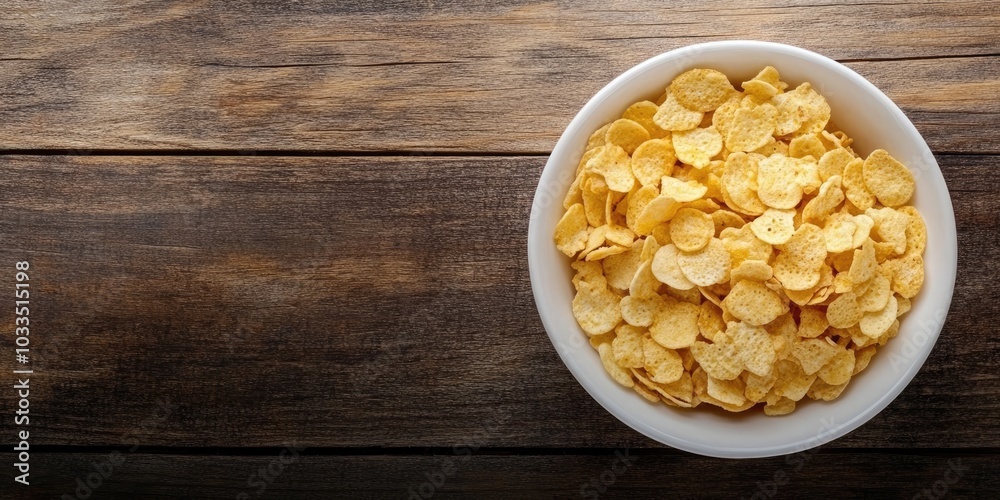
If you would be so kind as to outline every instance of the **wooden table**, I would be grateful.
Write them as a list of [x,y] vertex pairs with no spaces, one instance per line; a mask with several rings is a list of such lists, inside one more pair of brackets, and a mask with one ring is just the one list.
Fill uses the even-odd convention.
[[[762,2],[509,2],[207,2],[47,1],[6,4],[0,25],[0,278],[5,288],[15,284],[15,261],[31,262],[30,487],[14,483],[15,423],[14,304],[0,304],[2,385],[3,498],[84,498],[92,484],[91,498],[258,498],[590,497],[602,480],[603,497],[860,498],[1000,495],[999,301],[1000,235],[1000,5],[996,2]],[[925,367],[897,400],[868,424],[819,450],[769,460],[729,461],[693,456],[655,443],[620,423],[589,397],[560,362],[537,317],[527,275],[525,251],[529,203],[548,152],[577,109],[612,77],[652,55],[695,42],[744,38],[792,43],[838,59],[870,80],[904,109],[936,153],[956,206],[960,250],[958,282],[948,322]]]

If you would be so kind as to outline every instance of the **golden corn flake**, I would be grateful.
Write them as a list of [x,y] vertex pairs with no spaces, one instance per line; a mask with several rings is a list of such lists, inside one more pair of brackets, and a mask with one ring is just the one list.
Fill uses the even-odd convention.
[[707,187],[694,180],[686,181],[681,181],[672,177],[663,177],[661,180],[661,194],[662,196],[671,198],[679,202],[692,202],[698,200],[707,193]]
[[762,327],[743,323],[733,323],[728,324],[729,331],[733,332],[733,341],[747,371],[761,377],[770,376],[776,359],[774,347],[770,334]]
[[623,199],[627,196],[627,193],[622,193],[613,191],[609,191],[608,195],[606,199],[604,216],[607,224],[612,225],[615,223],[615,219],[614,214],[616,213],[615,206]]
[[796,401],[783,397],[773,402],[768,402],[764,407],[764,413],[769,416],[779,416],[792,413],[796,407]]
[[789,143],[789,149],[788,156],[796,158],[802,158],[809,156],[818,161],[825,154],[826,149],[822,142],[816,134],[807,134],[793,138]]
[[662,129],[673,132],[689,130],[696,128],[702,121],[704,113],[686,108],[680,103],[672,92],[668,92],[665,100],[659,107],[653,118],[654,123]]
[[635,274],[642,262],[640,258],[644,244],[641,240],[636,240],[627,251],[606,257],[602,262],[604,274],[610,287],[620,290],[626,290],[628,289]]
[[640,124],[634,121],[623,118],[613,122],[606,133],[606,143],[620,146],[627,154],[631,155],[640,144],[650,139],[648,131]]
[[836,176],[843,177],[846,166],[856,158],[850,152],[841,148],[828,151],[821,156],[818,161],[818,174],[822,182],[826,181],[830,178]]
[[690,252],[700,250],[712,239],[715,233],[715,227],[711,216],[701,211],[691,208],[681,208],[674,216],[670,223],[670,238],[674,245],[681,251]]
[[796,213],[794,210],[782,210],[769,208],[759,217],[750,224],[751,229],[757,238],[772,245],[780,245],[788,242],[791,238],[795,231],[794,224],[794,217]]
[[903,254],[907,247],[906,238],[906,232],[910,224],[910,218],[907,214],[900,212],[888,207],[883,208],[871,208],[865,211],[865,214],[872,218],[874,222],[874,229],[876,234],[883,242],[891,244],[894,254]]
[[590,151],[594,149],[606,145],[606,136],[607,130],[611,127],[610,123],[603,126],[597,130],[589,137],[588,142],[585,148],[585,151]]
[[827,320],[826,315],[823,311],[815,308],[802,308],[800,311],[800,320],[798,336],[802,338],[814,338],[818,337],[827,331],[829,324]]
[[858,304],[862,311],[869,312],[881,311],[886,305],[892,295],[890,279],[881,273],[877,273],[871,278],[871,282],[865,292],[858,297]]
[[670,94],[674,95],[679,103],[689,109],[701,112],[706,112],[714,110],[724,103],[727,99],[736,92],[726,75],[718,71],[709,69],[693,69],[683,73],[674,79],[669,87]]
[[607,226],[606,241],[619,245],[627,247],[631,246],[635,238],[634,233],[628,228],[616,225]]
[[750,325],[759,326],[769,323],[788,310],[786,305],[778,294],[760,282],[745,280],[735,284],[730,292],[722,302],[723,306],[737,319]]
[[848,384],[849,380],[837,385],[831,385],[819,378],[813,384],[807,393],[807,397],[816,400],[831,401],[839,397]]
[[877,149],[866,158],[863,164],[863,179],[869,191],[875,195],[879,202],[888,207],[897,207],[909,201],[915,190],[915,182],[912,174],[905,166],[890,155],[885,150]]
[[605,369],[617,383],[630,388],[634,386],[634,381],[629,371],[617,364],[613,353],[613,349],[610,344],[604,343],[598,346],[599,357]]
[[[709,198],[703,198],[685,204],[685,208],[689,208],[703,212],[710,216],[712,212],[719,210],[721,207]],[[711,178],[714,174],[708,174]],[[709,194],[709,191],[705,192]]]
[[[647,204],[648,204],[660,194],[656,186],[646,185],[631,193],[627,197],[626,224],[631,230],[636,231],[636,224],[640,215]],[[592,221],[590,225],[595,225]]]
[[875,354],[877,349],[875,345],[873,345],[856,350],[855,355],[855,363],[853,375],[856,375],[863,371],[869,365],[870,361]]
[[643,340],[644,366],[646,371],[650,379],[655,382],[662,384],[669,384],[680,380],[684,373],[684,368],[682,359],[676,350],[666,348],[651,338],[646,336]]
[[744,280],[749,280],[763,283],[769,280],[773,277],[773,270],[767,262],[762,260],[744,260],[737,266],[732,269],[730,281],[732,285]]
[[898,304],[895,298],[891,294],[886,305],[882,310],[873,312],[865,312],[859,322],[859,326],[862,332],[869,337],[878,337],[887,330],[896,320],[896,315]]
[[788,145],[785,141],[772,138],[766,145],[753,151],[752,152],[763,157],[767,157],[776,154],[787,156],[789,151]]
[[756,192],[757,187],[758,167],[757,160],[749,155],[742,152],[730,154],[725,163],[724,171],[721,180],[724,195],[728,195],[729,201],[727,201],[731,208],[739,212],[749,215],[761,215],[767,208]]
[[672,134],[673,145],[678,159],[682,162],[700,169],[708,166],[712,158],[721,152],[723,144],[722,137],[714,127],[696,128],[688,130],[676,132]]
[[734,114],[732,121],[727,124],[727,133],[725,141],[725,147],[731,151],[752,151],[765,146],[773,140],[773,135],[776,123],[777,111],[772,104],[763,104],[750,108],[740,107]]
[[662,177],[672,175],[676,159],[672,143],[668,136],[661,139],[653,139],[645,142],[636,148],[632,155],[631,162],[632,173],[642,186],[650,185],[658,186]]
[[700,334],[705,338],[711,341],[715,340],[717,333],[725,331],[727,327],[726,323],[722,318],[722,311],[716,304],[711,301],[706,301],[701,304],[698,320],[698,326]]
[[765,401],[766,397],[774,385],[775,379],[772,369],[767,376],[761,376],[748,372],[745,382],[746,385],[744,395],[749,400],[758,403]]
[[796,359],[806,375],[811,375],[816,373],[834,357],[843,348],[825,339],[803,339],[793,345],[792,352],[792,356]]
[[726,250],[730,256],[732,266],[739,266],[744,260],[755,260],[770,261],[774,251],[771,245],[760,240],[753,233],[749,225],[745,225],[741,228],[737,229],[724,229],[720,234],[719,238],[723,243]]
[[788,86],[788,84],[780,80],[780,76],[778,70],[772,66],[765,66],[753,79],[767,83],[775,88],[779,92],[783,92]]
[[607,287],[607,281],[604,275],[601,263],[596,262],[575,261],[571,266],[576,272],[572,280],[575,289],[580,290],[580,282],[585,282],[593,286],[603,287]]
[[665,290],[667,296],[671,297],[680,302],[687,302],[696,305],[700,305],[702,299],[702,295],[699,288],[694,288],[687,290],[679,290],[668,287]]
[[[644,399],[651,403],[658,403],[660,399],[659,395],[654,391],[648,388],[641,383],[639,384],[633,384],[632,389],[637,393]],[[635,370],[634,368],[630,370]]]
[[627,194],[632,188],[635,182],[635,178],[632,174],[629,153],[617,144],[609,144],[604,146],[602,151],[589,161],[587,165],[588,170],[602,175],[609,189]]
[[802,127],[802,118],[799,105],[798,96],[792,93],[782,93],[771,98],[771,103],[777,110],[776,125],[774,133],[777,136],[784,136],[789,135],[798,130]]
[[898,306],[897,314],[897,318],[909,311],[912,305],[910,299],[900,296],[895,296],[897,300]]
[[724,229],[729,228],[734,228],[739,229],[746,223],[744,219],[734,212],[727,210],[717,210],[711,213],[711,215],[715,229],[715,236],[719,236]]
[[640,124],[647,132],[651,138],[662,138],[670,133],[657,125],[653,120],[659,106],[655,103],[650,101],[640,101],[628,107],[621,117],[630,120]]
[[660,244],[654,236],[648,237],[643,240],[643,248],[640,257],[640,261],[651,261],[661,246]]
[[854,255],[848,272],[848,276],[851,282],[856,285],[866,282],[873,276],[877,265],[874,248],[874,242],[869,238],[862,246],[862,248],[854,251]]
[[782,89],[778,80],[778,73],[775,68],[768,66],[763,69],[751,80],[742,83],[742,88],[749,94],[760,100],[766,100],[778,94]]
[[633,229],[638,235],[649,235],[656,226],[671,219],[682,204],[670,196],[660,195],[649,202],[643,208],[636,219]]
[[684,302],[679,302],[675,300],[667,300],[658,313],[649,329],[652,339],[666,348],[675,349],[690,347],[696,340],[699,332],[698,327],[699,306]]
[[794,209],[802,199],[803,187],[799,182],[799,166],[795,160],[778,154],[759,160],[757,171],[757,182],[758,186],[757,193],[763,203],[769,207],[781,209]]
[[826,127],[831,115],[831,109],[825,98],[814,90],[809,82],[800,85],[789,94],[794,96],[793,101],[798,108],[802,123],[801,127],[796,132],[799,134],[809,134],[818,133]]
[[893,267],[892,282],[891,286],[893,291],[903,297],[909,299],[916,295],[921,288],[924,280],[924,264],[922,256],[918,254],[908,254],[898,259],[894,259],[895,263]]
[[692,344],[689,349],[695,360],[705,372],[715,378],[722,380],[731,380],[737,378],[744,369],[743,363],[736,348],[735,344],[725,333],[721,333],[712,344],[699,341]]
[[679,266],[678,259],[680,252],[674,244],[668,244],[660,248],[653,257],[651,269],[655,277],[661,282],[673,288],[680,290],[686,290],[695,288],[695,284],[686,278]]
[[712,124],[720,133],[721,137],[726,137],[735,117],[736,112],[741,108],[741,102],[744,97],[740,94],[735,94],[716,109],[712,114]]
[[856,294],[852,291],[845,291],[830,303],[827,309],[827,320],[830,326],[845,329],[855,325],[862,319],[864,312],[858,303]]
[[862,211],[872,207],[875,201],[875,196],[869,190],[864,181],[863,174],[863,160],[856,158],[848,163],[844,168],[844,172],[842,182],[846,197],[857,208]]
[[905,233],[906,244],[905,253],[922,255],[926,246],[927,238],[927,229],[924,220],[914,206],[903,206],[898,209],[898,211],[907,215],[909,219]]
[[775,278],[787,289],[794,290],[805,290],[817,284],[821,276],[820,271],[826,259],[826,244],[822,232],[817,226],[810,224],[802,224],[785,244],[781,245],[773,266]]
[[812,194],[818,190],[822,184],[818,172],[818,165],[812,157],[807,157],[803,158],[792,158],[791,160],[795,163],[798,170],[796,180],[802,188],[805,195]]
[[601,247],[605,243],[608,230],[608,225],[604,225],[594,228],[587,228],[590,229],[587,242],[585,248],[580,252],[579,257],[582,258],[587,256],[591,252]]
[[745,383],[739,378],[732,380],[722,380],[709,376],[707,386],[707,394],[721,403],[737,406],[742,405],[747,401],[744,394],[745,390]]
[[581,193],[582,199],[587,221],[591,226],[598,227],[605,224],[605,212],[609,191],[606,183],[600,176],[590,176],[585,179]]
[[698,286],[710,286],[727,280],[727,275],[730,269],[730,257],[723,243],[718,238],[711,238],[706,246],[694,252],[682,252],[678,255],[677,262],[684,276],[692,283]]
[[634,368],[643,367],[645,363],[643,351],[643,339],[645,332],[645,328],[638,328],[628,324],[622,325],[615,329],[616,336],[612,342],[612,352],[616,362],[620,366],[626,368]]
[[586,173],[581,171],[577,176],[571,185],[563,201],[563,207],[567,210],[573,205],[578,203],[583,204],[582,189],[582,184],[586,177]]
[[555,247],[574,260],[572,312],[612,378],[650,402],[691,409],[704,402],[736,413],[761,404],[765,416],[791,413],[803,398],[827,401],[839,398],[853,377],[866,369],[878,349],[900,333],[900,320],[923,285],[927,227],[920,213],[911,205],[916,183],[910,170],[881,149],[861,159],[851,148],[852,139],[829,123],[831,106],[808,82],[789,90],[774,67],[766,67],[737,91],[723,74],[709,69],[690,70],[677,77],[656,101],[640,100],[590,136],[562,205],[565,213],[555,227]]
[[640,265],[629,286],[629,292],[631,296],[642,298],[647,298],[651,296],[656,295],[661,284],[655,277],[651,270],[651,261],[643,261]]
[[649,327],[652,323],[656,315],[664,305],[664,301],[662,297],[654,294],[643,298],[639,298],[629,295],[621,298],[620,307],[622,316],[625,322],[631,325],[641,327]]
[[823,224],[826,220],[844,200],[845,196],[841,188],[842,177],[838,176],[834,176],[829,178],[822,184],[816,197],[809,201],[802,210],[802,221],[817,224]]
[[874,227],[874,220],[864,214],[854,215],[854,220],[856,228],[853,238],[852,247],[857,248],[861,247],[869,238],[871,229]]
[[567,256],[572,257],[585,248],[588,238],[588,225],[582,204],[573,204],[566,212],[556,226],[555,237],[557,248]]
[[621,314],[619,306],[620,297],[606,287],[591,285],[585,282],[579,282],[578,291],[572,303],[573,313],[581,327],[588,335],[595,335],[605,333],[612,330],[621,320]]
[[614,245],[607,246],[604,246],[590,252],[586,256],[586,261],[594,261],[603,259],[606,257],[623,253],[628,251],[629,247]]
[[835,213],[828,218],[822,230],[826,243],[827,252],[832,253],[841,253],[854,248],[854,235],[857,229],[857,225],[853,216],[845,213]]
[[803,398],[817,377],[815,374],[809,375],[804,372],[802,367],[791,357],[789,358],[780,360],[775,363],[774,370],[776,380],[772,390],[774,395],[787,398],[793,401],[798,401]]

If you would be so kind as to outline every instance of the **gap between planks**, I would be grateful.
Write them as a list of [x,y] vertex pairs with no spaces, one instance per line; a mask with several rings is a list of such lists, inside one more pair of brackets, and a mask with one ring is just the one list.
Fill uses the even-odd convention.
[[[290,443],[286,446],[242,447],[187,447],[124,445],[83,446],[67,445],[43,445],[33,448],[34,452],[41,454],[74,454],[107,453],[129,449],[136,446],[134,453],[157,455],[172,455],[195,456],[207,455],[220,456],[271,456],[290,446],[303,449],[302,454],[322,456],[432,456],[451,455],[455,453],[454,447],[312,447],[298,443]],[[476,455],[504,456],[601,456],[613,453],[617,449],[627,448],[648,456],[681,456],[696,457],[696,455],[669,447],[653,448],[637,447],[555,448],[505,447],[483,447],[476,450]],[[993,447],[973,448],[842,448],[822,447],[816,452],[822,454],[839,454],[856,453],[946,456],[953,455],[963,456],[976,455],[1000,455],[1000,448]]]

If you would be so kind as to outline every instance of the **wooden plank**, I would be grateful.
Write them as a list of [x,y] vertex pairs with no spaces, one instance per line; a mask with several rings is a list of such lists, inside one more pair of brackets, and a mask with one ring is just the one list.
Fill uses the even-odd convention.
[[94,499],[167,499],[249,498],[335,498],[679,498],[942,498],[941,492],[952,498],[991,498],[1000,493],[1000,480],[995,473],[1000,457],[993,453],[942,452],[933,455],[895,451],[882,453],[837,452],[804,453],[782,457],[742,461],[713,459],[685,454],[659,454],[641,450],[592,450],[587,454],[505,456],[464,448],[462,454],[447,453],[435,456],[312,456],[307,448],[298,457],[286,452],[283,465],[277,453],[259,456],[181,456],[123,452],[114,458],[107,454],[35,454],[31,486],[12,493],[32,492],[32,498],[57,498],[64,494],[76,496],[77,478],[84,482],[98,467],[104,471],[113,458],[119,465],[111,469],[107,479],[91,475]]
[[[31,427],[37,445],[276,446],[293,439],[308,446],[447,446],[480,435],[484,446],[576,447],[659,446],[621,424],[590,399],[559,360],[537,318],[526,270],[525,242],[530,199],[545,159],[534,157],[484,158],[384,157],[79,157],[1,156],[0,265],[11,280],[13,262],[30,258],[34,283],[31,314],[38,372],[32,380],[32,411],[44,416]],[[994,383],[1000,342],[987,318],[999,317],[1000,305],[992,301],[1000,258],[997,156],[944,156],[939,159],[954,195],[960,247],[958,285],[945,331],[921,373],[890,407],[862,428],[835,443],[835,447],[1000,447],[1000,386]],[[13,325],[12,308],[0,307],[0,325]],[[12,419],[1,419],[0,436],[11,436]],[[0,350],[13,348],[11,336],[1,337]]]
[[1000,138],[983,132],[999,121],[1000,8],[997,2],[932,2],[856,3],[771,1],[752,8],[736,1],[626,2],[512,2],[502,7],[490,2],[402,2],[387,8],[383,2],[174,2],[73,2],[50,0],[9,6],[0,22],[0,147],[7,149],[96,149],[167,150],[178,149],[360,151],[423,151],[547,153],[570,119],[595,92],[619,73],[650,56],[695,42],[728,39],[759,39],[792,43],[844,61],[885,90],[910,115],[936,151],[1000,153]]

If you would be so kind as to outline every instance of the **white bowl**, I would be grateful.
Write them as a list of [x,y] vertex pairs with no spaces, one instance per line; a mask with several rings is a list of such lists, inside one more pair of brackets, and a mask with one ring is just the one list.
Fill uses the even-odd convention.
[[[817,53],[786,45],[751,41],[727,41],[692,45],[656,56],[623,73],[600,91],[577,114],[558,141],[544,169],[532,204],[528,240],[528,257],[533,294],[543,325],[564,363],[594,399],[624,423],[656,441],[697,454],[733,458],[766,457],[802,451],[828,442],[852,431],[879,413],[904,389],[926,360],[941,330],[952,298],[957,266],[957,241],[954,214],[946,183],[929,147],[901,110],[875,86],[850,69]],[[719,69],[738,85],[769,64],[775,66],[791,87],[808,80],[828,100],[832,108],[832,121],[855,140],[853,148],[864,157],[874,149],[883,148],[910,168],[918,184],[913,202],[927,221],[928,236],[925,257],[926,279],[921,293],[915,298],[911,311],[902,318],[899,335],[878,351],[867,370],[853,379],[840,398],[830,402],[803,400],[791,415],[769,418],[758,411],[730,415],[702,407],[686,410],[648,403],[632,391],[615,383],[603,368],[598,357],[572,315],[571,304],[574,293],[568,259],[554,247],[553,231],[564,210],[562,204],[589,135],[600,126],[619,117],[629,104],[642,99],[655,99],[675,76],[688,69],[697,67]]]

